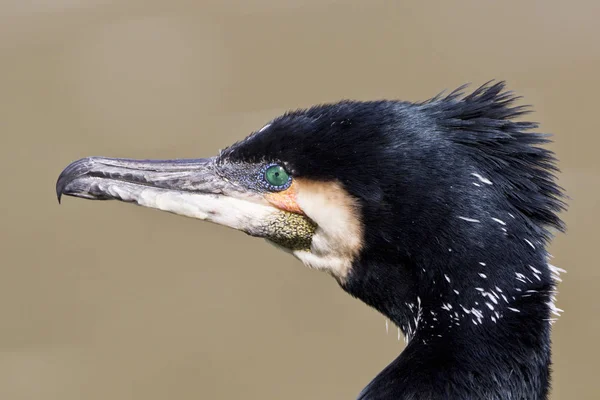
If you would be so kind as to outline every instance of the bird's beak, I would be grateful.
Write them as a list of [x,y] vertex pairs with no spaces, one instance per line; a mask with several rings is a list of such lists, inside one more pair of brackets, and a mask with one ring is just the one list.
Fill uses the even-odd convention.
[[265,200],[264,196],[232,183],[219,175],[214,158],[181,160],[140,160],[90,157],[73,162],[60,174],[56,186],[57,195],[60,203],[61,196],[65,195],[96,200],[119,200],[212,222],[243,231],[253,236],[263,237],[290,249],[309,248],[316,226],[306,217],[277,208]]
[[140,160],[94,157],[90,157],[75,161],[65,168],[60,175],[57,182],[56,189],[59,203],[63,194],[76,197],[97,200],[108,200],[115,199],[128,202],[136,202],[143,201],[143,191],[149,188],[152,192],[161,193],[168,191],[177,191],[207,194],[217,194],[222,190],[223,182],[216,178],[213,167],[213,160],[209,158],[205,159],[175,160]]

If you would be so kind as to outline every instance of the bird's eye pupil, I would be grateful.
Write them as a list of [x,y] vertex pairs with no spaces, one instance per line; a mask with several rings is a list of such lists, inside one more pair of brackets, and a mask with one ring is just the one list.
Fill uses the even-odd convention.
[[278,165],[271,165],[266,169],[265,174],[265,178],[267,182],[271,185],[275,187],[280,187],[286,185],[289,180],[289,175],[282,166]]

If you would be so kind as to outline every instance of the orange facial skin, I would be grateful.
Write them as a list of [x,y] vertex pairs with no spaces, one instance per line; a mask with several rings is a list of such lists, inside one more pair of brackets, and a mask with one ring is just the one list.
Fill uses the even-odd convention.
[[304,213],[298,204],[296,199],[298,186],[296,182],[293,180],[291,186],[285,190],[280,192],[270,193],[265,196],[266,200],[268,201],[276,207],[283,210],[294,213],[304,215]]

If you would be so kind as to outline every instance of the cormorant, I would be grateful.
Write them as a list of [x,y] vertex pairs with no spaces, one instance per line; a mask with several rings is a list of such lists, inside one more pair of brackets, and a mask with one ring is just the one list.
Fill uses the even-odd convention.
[[344,101],[288,112],[211,158],[182,160],[140,160],[94,157],[74,161],[61,173],[56,188],[59,201],[62,194],[96,200],[116,199],[224,225],[261,237],[290,252],[309,267],[329,272],[345,291],[381,312],[401,329],[409,342],[401,354],[365,387],[358,399],[546,399],[549,388],[551,355],[550,324],[558,310],[553,301],[559,269],[550,264],[546,247],[555,231],[565,230],[558,215],[565,207],[563,191],[555,182],[556,162],[553,152],[539,146],[549,141],[547,135],[532,132],[538,124],[515,120],[530,110],[526,107],[513,105],[517,97],[500,83],[486,84],[466,96],[464,86],[447,95],[439,95],[425,102],[383,101]]

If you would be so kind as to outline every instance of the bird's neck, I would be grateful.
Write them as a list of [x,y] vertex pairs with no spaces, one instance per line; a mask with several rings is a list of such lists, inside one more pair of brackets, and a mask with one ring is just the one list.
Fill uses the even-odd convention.
[[554,290],[553,270],[546,263],[544,255],[535,253],[524,264],[504,265],[501,274],[493,270],[499,266],[480,265],[482,270],[471,277],[461,275],[458,271],[465,271],[464,263],[486,263],[475,259],[463,259],[459,264],[448,258],[444,269],[424,263],[407,266],[391,265],[384,267],[386,274],[385,278],[362,276],[361,287],[346,287],[348,291],[379,310],[392,320],[405,334],[408,344],[402,354],[380,373],[364,390],[361,399],[418,398],[504,399],[509,398],[546,399],[548,389],[550,357],[550,321],[555,310],[552,302]]

